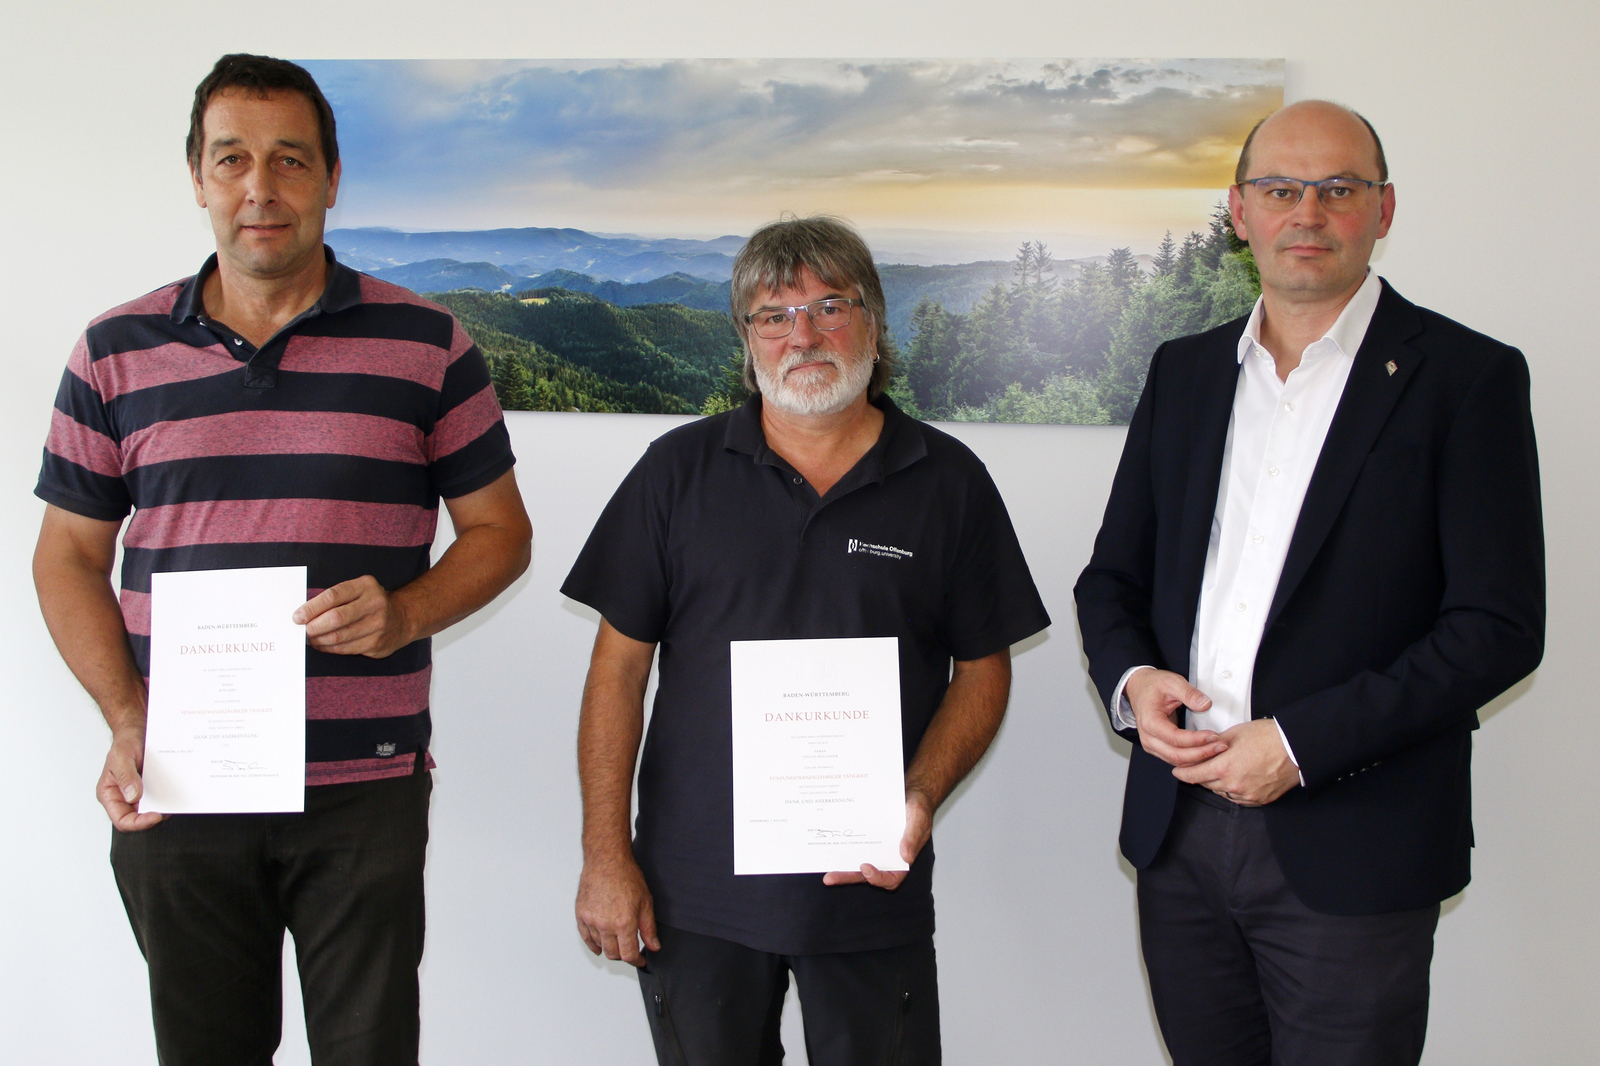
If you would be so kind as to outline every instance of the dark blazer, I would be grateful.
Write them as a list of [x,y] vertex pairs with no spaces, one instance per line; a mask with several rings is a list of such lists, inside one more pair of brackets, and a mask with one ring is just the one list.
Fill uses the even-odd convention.
[[[1382,913],[1431,905],[1459,891],[1469,881],[1471,736],[1479,708],[1534,669],[1542,657],[1545,611],[1542,517],[1527,365],[1520,352],[1410,303],[1385,283],[1304,499],[1257,655],[1252,688],[1252,716],[1278,719],[1306,780],[1264,811],[1275,854],[1297,896],[1318,912],[1344,914]],[[1186,674],[1237,377],[1242,320],[1159,347],[1134,414],[1093,555],[1074,589],[1092,680],[1107,704],[1123,672],[1142,663]],[[1133,730],[1118,730],[1132,743],[1120,842],[1127,860],[1141,870],[1154,860],[1167,831],[1178,786],[1169,766],[1143,751]]]

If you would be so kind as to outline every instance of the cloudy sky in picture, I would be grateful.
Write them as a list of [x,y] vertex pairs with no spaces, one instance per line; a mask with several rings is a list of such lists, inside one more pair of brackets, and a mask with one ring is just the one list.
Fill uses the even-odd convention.
[[475,229],[530,226],[573,227],[593,232],[704,238],[746,232],[784,212],[832,212],[850,218],[875,241],[927,262],[1010,256],[1020,239],[1049,239],[1057,256],[1101,254],[1114,243],[1150,252],[1165,230],[1200,229],[1230,180],[1239,145],[1253,123],[1282,104],[1282,60],[894,60],[307,61],[336,110],[345,175],[332,226],[387,226],[404,229]]

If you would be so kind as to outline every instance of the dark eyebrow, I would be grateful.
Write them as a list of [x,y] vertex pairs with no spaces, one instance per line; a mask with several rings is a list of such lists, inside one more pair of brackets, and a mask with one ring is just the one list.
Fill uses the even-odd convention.
[[[287,138],[279,138],[275,143],[275,147],[286,148],[304,153],[310,153],[312,149],[311,143]],[[243,144],[243,137],[231,136],[233,137],[220,137],[211,141],[207,147],[212,153],[219,149],[238,146]]]

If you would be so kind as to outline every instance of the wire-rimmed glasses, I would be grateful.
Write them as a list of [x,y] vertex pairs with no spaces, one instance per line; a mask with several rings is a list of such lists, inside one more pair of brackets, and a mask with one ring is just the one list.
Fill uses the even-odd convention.
[[1334,177],[1316,181],[1279,176],[1268,176],[1240,181],[1241,192],[1247,185],[1252,193],[1251,200],[1266,210],[1285,211],[1293,210],[1300,203],[1307,188],[1316,188],[1323,209],[1333,212],[1353,212],[1366,207],[1374,190],[1380,192],[1387,183],[1347,177]]
[[753,329],[757,336],[766,339],[779,339],[790,335],[800,312],[806,313],[814,330],[831,331],[849,326],[852,318],[852,308],[865,306],[863,298],[840,298],[821,299],[805,305],[764,307],[743,316],[745,324]]

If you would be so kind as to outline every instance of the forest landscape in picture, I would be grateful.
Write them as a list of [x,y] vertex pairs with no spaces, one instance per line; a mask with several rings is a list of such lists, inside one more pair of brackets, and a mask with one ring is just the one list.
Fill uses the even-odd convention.
[[730,266],[747,233],[783,214],[839,214],[863,232],[880,267],[900,369],[889,392],[906,411],[929,420],[1125,424],[1157,344],[1246,314],[1260,290],[1252,259],[1226,222],[1225,195],[1245,133],[1283,101],[1280,60],[678,60],[306,61],[337,112],[344,179],[326,239],[343,262],[449,306],[487,355],[503,406],[515,410],[712,414],[743,402],[742,353],[728,305]]

